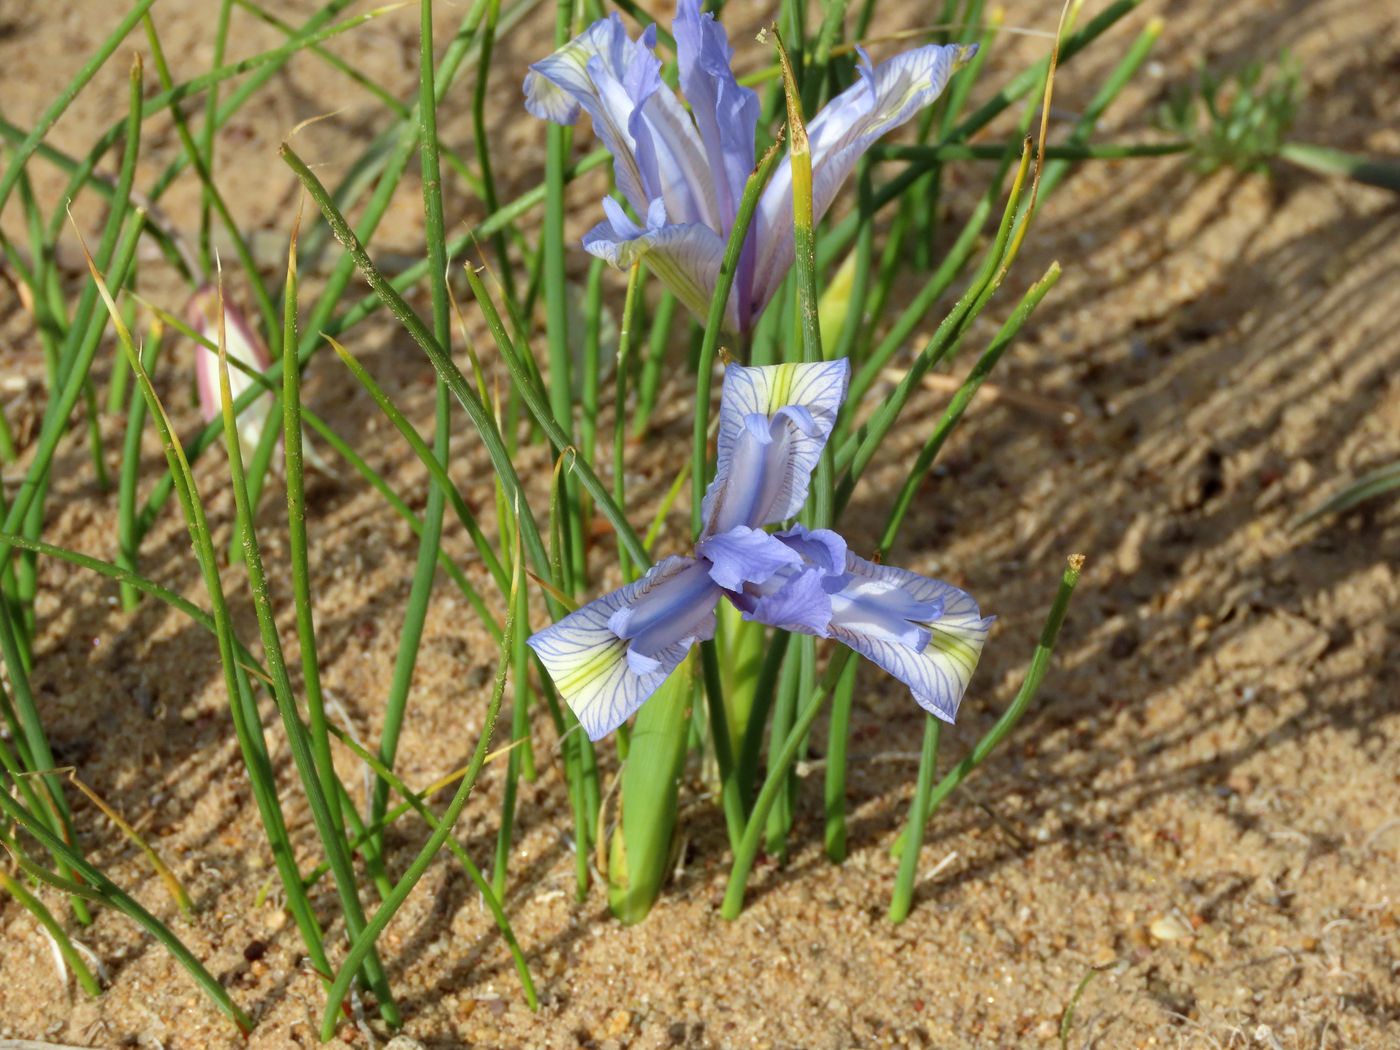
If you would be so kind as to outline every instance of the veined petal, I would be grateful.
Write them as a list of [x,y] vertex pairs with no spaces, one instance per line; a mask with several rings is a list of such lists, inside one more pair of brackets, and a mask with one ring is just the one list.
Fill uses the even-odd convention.
[[[732,52],[724,28],[710,13],[700,13],[698,0],[679,0],[673,31],[677,46],[680,87],[690,105],[708,160],[719,210],[717,232],[725,237],[732,225],[744,187],[755,161],[755,130],[760,113],[757,93],[739,85],[731,69]],[[736,279],[736,290],[744,285],[742,271]]]
[[802,561],[801,555],[772,535],[760,529],[738,526],[728,531],[701,539],[696,552],[710,563],[709,576],[719,586],[730,591],[739,591],[746,584],[762,584],[783,569],[799,566]]
[[[712,636],[719,590],[708,580],[707,566],[692,559],[671,557],[656,565],[641,579],[595,600],[527,639],[590,738],[596,741],[626,721],[678,666],[696,640]],[[623,638],[611,625],[616,623],[629,633]],[[697,571],[702,585],[695,587]]]
[[953,721],[974,670],[994,617],[982,617],[973,597],[956,587],[903,569],[876,564],[848,553],[846,575],[840,590],[833,594],[830,634],[907,684],[921,708],[946,721]]
[[[975,45],[930,45],[898,55],[873,68],[862,51],[858,81],[835,98],[807,125],[813,172],[813,221],[820,221],[861,156],[884,135],[902,124],[938,97],[954,71],[975,53]],[[774,173],[761,198],[755,218],[759,245],[752,296],[752,316],[740,319],[746,326],[754,322],[785,276],[794,259],[791,161],[786,158]]]
[[842,359],[829,362],[752,367],[730,365],[725,372],[721,401],[716,473],[705,495],[702,510],[706,536],[727,531],[741,524],[753,528],[782,521],[794,515],[806,501],[810,478],[833,427],[849,381],[849,363]]
[[[633,222],[615,201],[605,198],[604,205],[608,218],[583,237],[584,249],[625,272],[639,259],[645,258],[648,267],[698,316],[706,316],[724,252],[724,244],[713,230],[701,223],[666,224],[663,209],[651,208],[646,227]],[[737,303],[731,295],[729,306],[730,324],[737,318]]]

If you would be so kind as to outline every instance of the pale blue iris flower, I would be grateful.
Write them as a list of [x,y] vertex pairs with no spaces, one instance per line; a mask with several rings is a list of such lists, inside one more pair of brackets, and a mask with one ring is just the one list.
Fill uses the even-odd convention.
[[[698,317],[705,318],[747,177],[755,167],[755,133],[760,109],[757,95],[734,79],[726,30],[694,0],[679,0],[674,27],[680,84],[689,112],[661,78],[653,25],[636,42],[629,38],[617,13],[595,23],[577,38],[532,67],[523,84],[527,109],[537,117],[573,125],[581,109],[588,112],[598,136],[614,157],[616,184],[638,222],[612,197],[603,201],[605,219],[582,238],[585,250],[625,270],[640,258]],[[883,136],[936,99],[955,70],[972,55],[976,46],[932,45],[912,50],[873,67],[861,50],[858,81],[827,104],[806,126],[811,146],[814,219],[820,221],[862,155]],[[785,158],[762,193],[744,248],[727,307],[726,329],[747,335],[783,280],[794,259],[791,167]]]
[[703,499],[703,528],[693,557],[669,557],[655,566],[641,579],[593,601],[528,640],[591,739],[599,739],[627,720],[679,665],[694,644],[715,635],[717,602],[726,598],[749,620],[845,643],[905,683],[924,710],[952,722],[979,657],[991,622],[967,593],[949,584],[856,557],[835,531],[797,526],[774,533],[765,529],[796,516],[807,499],[810,478],[833,427],[847,388],[850,367],[845,359],[826,363],[726,368],[722,393],[716,474]]

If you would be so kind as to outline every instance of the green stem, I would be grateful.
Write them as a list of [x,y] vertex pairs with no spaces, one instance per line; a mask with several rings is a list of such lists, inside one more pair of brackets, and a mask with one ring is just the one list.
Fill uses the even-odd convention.
[[[1030,706],[1047,671],[1072,595],[1081,573],[1084,561],[1083,555],[1073,555],[1069,559],[1056,595],[1020,689],[1009,707],[966,757],[951,770],[928,795],[922,808],[911,811],[911,820],[918,817],[920,833],[938,807],[1006,738]],[[900,922],[907,916],[912,898],[912,878],[907,887],[897,882],[897,897],[892,900],[888,916],[892,922]],[[903,845],[906,852],[917,853],[917,844],[911,839]]]
[[890,921],[900,922],[910,909],[917,876],[919,859],[925,831],[941,733],[942,722],[929,714],[926,718],[914,799],[910,804],[909,817],[903,835],[903,847],[889,910]]
[[[140,466],[142,435],[146,419],[146,406],[139,390],[134,388],[130,392],[118,490],[118,547],[117,564],[135,573],[139,564],[139,541],[136,524],[136,505]],[[155,370],[163,339],[164,325],[157,321],[153,323],[141,351],[142,366],[148,374]],[[121,587],[121,603],[124,610],[133,610],[138,602],[139,591],[133,584],[123,583]]]
[[[343,788],[335,772],[322,690],[310,579],[303,458],[301,375],[298,367],[284,367],[282,393],[284,460],[290,567],[303,683],[315,771],[328,804],[330,823],[339,838],[345,837],[340,802]],[[283,302],[283,347],[297,346],[298,277],[296,259],[296,231],[290,239]]]
[[768,773],[749,818],[740,845],[735,854],[720,915],[728,921],[737,918],[742,908],[746,885],[762,839],[767,817],[778,797],[787,791],[787,775],[794,763],[805,738],[822,706],[822,701],[842,672],[852,652],[843,648],[833,656],[818,687],[812,691],[776,759],[770,762]]
[[1400,193],[1400,165],[1386,163],[1327,147],[1294,142],[1286,142],[1281,145],[1278,155],[1280,159],[1316,174],[1345,177],[1363,184]]

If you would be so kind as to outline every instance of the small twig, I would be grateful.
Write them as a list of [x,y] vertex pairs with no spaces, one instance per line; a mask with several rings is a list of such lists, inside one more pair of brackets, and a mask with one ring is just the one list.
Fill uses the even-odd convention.
[[920,879],[920,883],[925,883],[933,880],[955,862],[959,855],[959,851],[953,851],[931,869]]

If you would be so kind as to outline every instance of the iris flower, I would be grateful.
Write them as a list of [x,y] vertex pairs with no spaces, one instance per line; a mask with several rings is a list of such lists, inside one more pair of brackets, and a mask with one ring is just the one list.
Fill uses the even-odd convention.
[[722,393],[715,476],[703,498],[703,527],[693,557],[670,557],[655,565],[641,579],[592,601],[528,640],[591,739],[598,740],[628,719],[680,664],[694,643],[714,637],[718,601],[732,601],[745,619],[844,643],[905,683],[925,711],[952,722],[991,626],[969,594],[947,583],[857,557],[835,531],[794,526],[779,532],[766,530],[795,516],[806,502],[811,474],[830,435],[849,380],[849,363],[843,359],[825,363],[726,368]]
[[[760,110],[757,94],[738,84],[730,65],[732,54],[724,28],[694,0],[679,0],[674,29],[681,85],[690,113],[661,78],[653,24],[635,41],[628,36],[617,13],[592,24],[585,32],[531,68],[524,81],[525,104],[532,115],[566,125],[575,123],[581,110],[588,112],[596,133],[614,157],[616,184],[639,223],[613,198],[603,199],[605,219],[582,238],[585,250],[625,270],[641,258],[694,313],[704,319],[747,178],[755,166],[755,132]],[[973,54],[976,46],[932,45],[905,52],[875,67],[861,50],[857,82],[829,102],[806,126],[811,145],[814,220],[820,221],[861,156],[878,140],[938,98],[953,72]],[[739,335],[748,334],[794,262],[791,163],[785,158],[764,190],[746,240],[727,309],[726,328]]]

